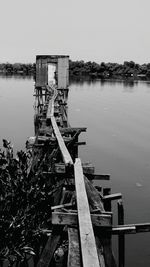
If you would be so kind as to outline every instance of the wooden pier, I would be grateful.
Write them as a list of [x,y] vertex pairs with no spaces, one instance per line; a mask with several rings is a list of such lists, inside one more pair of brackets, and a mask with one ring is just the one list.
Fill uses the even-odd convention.
[[[32,145],[28,144],[32,152],[32,156],[29,163],[28,172],[28,177],[34,174],[35,182],[41,174],[49,185],[52,202],[51,209],[49,212],[49,229],[51,232],[49,236],[38,260],[36,266],[41,267],[55,266],[78,267],[125,267],[125,234],[134,234],[140,232],[150,231],[150,223],[133,225],[124,225],[124,213],[122,197],[121,193],[110,194],[110,188],[105,188],[94,186],[91,180],[109,180],[109,174],[95,174],[94,167],[91,163],[83,163],[78,156],[78,146],[86,143],[79,141],[79,135],[87,130],[85,127],[73,128],[69,124],[67,116],[67,100],[69,88],[68,76],[69,60],[69,56],[37,56],[36,63],[35,104],[35,140]],[[112,235],[118,235],[118,264],[115,260],[112,249]],[[113,214],[111,210],[111,201],[117,201],[118,213],[118,225],[113,226]]]

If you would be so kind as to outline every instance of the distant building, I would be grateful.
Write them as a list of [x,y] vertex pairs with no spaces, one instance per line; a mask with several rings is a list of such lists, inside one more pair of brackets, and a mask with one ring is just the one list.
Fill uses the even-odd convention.
[[69,84],[69,56],[61,55],[37,55],[36,58],[36,87],[40,87],[45,86],[49,84],[56,84],[59,90],[60,89],[64,89],[68,88]]

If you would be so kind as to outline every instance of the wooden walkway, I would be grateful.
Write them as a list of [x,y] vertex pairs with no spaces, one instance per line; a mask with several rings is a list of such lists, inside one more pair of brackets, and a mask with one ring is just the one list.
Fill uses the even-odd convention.
[[[105,179],[109,179],[109,175],[94,175],[94,167],[89,163],[81,163],[81,161],[78,157],[78,145],[82,144],[78,141],[78,137],[81,132],[86,130],[86,128],[71,128],[68,122],[66,124],[66,104],[64,94],[68,94],[68,90],[57,90],[56,86],[48,86],[39,90],[43,93],[41,93],[42,97],[41,97],[36,87],[36,98],[38,97],[37,115],[39,122],[34,150],[42,150],[41,145],[44,145],[46,141],[55,141],[55,146],[51,148],[50,142],[49,145],[50,149],[49,156],[51,160],[49,169],[47,173],[50,175],[55,168],[55,175],[61,175],[69,185],[65,186],[65,196],[68,191],[66,186],[72,186],[74,188],[71,194],[77,197],[74,204],[71,198],[67,204],[65,198],[62,197],[58,204],[56,200],[57,205],[52,207],[52,224],[54,228],[57,228],[57,233],[59,227],[68,227],[68,239],[69,243],[68,248],[68,262],[66,266],[70,267],[77,266],[92,267],[105,266],[101,245],[99,249],[97,247],[97,243],[99,243],[99,237],[95,237],[93,225],[96,227],[104,227],[110,229],[112,226],[112,214],[105,211],[101,194],[96,190],[88,179]],[[58,232],[54,238],[50,237],[44,250],[37,266],[47,266],[51,263],[54,252],[60,240],[60,236]],[[110,248],[111,239],[107,234],[106,238],[110,251],[111,255],[111,261],[115,262]],[[35,171],[36,160],[33,156],[33,160],[30,171]],[[44,102],[42,98],[45,94],[47,96]],[[40,102],[42,100],[43,106],[42,110]],[[52,249],[53,253],[48,253]],[[68,181],[68,173],[70,177]],[[71,260],[75,257],[75,261]],[[87,179],[85,175],[89,178]]]
[[[67,103],[68,89],[60,89],[55,84],[43,86],[35,85],[35,105],[36,109],[35,122],[35,130],[36,138],[32,150],[32,158],[28,172],[28,176],[32,171],[37,177],[41,173],[45,175],[48,183],[54,188],[53,192],[53,204],[50,215],[50,228],[52,232],[41,254],[40,259],[37,264],[38,267],[58,266],[77,267],[117,267],[112,250],[112,235],[118,235],[118,257],[119,261],[118,266],[121,267],[125,266],[125,234],[150,231],[150,224],[124,225],[124,211],[121,193],[111,194],[109,188],[95,187],[91,181],[96,179],[103,180],[109,180],[109,174],[95,174],[93,165],[90,163],[82,163],[80,158],[78,158],[78,146],[85,143],[78,140],[80,133],[86,131],[86,127],[80,128],[72,128],[69,123],[67,117]],[[113,227],[113,215],[111,209],[111,201],[117,201],[118,211],[118,225]]]

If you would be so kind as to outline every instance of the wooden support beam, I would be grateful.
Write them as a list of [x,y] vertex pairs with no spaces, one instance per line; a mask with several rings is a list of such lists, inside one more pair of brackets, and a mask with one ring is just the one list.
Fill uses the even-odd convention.
[[67,204],[63,204],[51,207],[51,209],[52,211],[57,209],[69,207],[72,207],[72,203],[65,203]]
[[[88,129],[84,127],[82,128],[81,128],[77,127],[79,128],[68,127],[62,128],[64,127],[60,127],[59,129],[62,135],[63,134],[67,134],[65,133],[70,134],[71,134],[76,132],[80,130],[80,132],[86,132],[86,129]],[[53,132],[53,130],[51,129],[45,128],[41,128],[40,130],[39,128],[39,133],[42,134],[49,133],[47,134],[52,134]]]
[[103,248],[103,253],[105,261],[105,265],[108,267],[117,267],[117,265],[113,254],[112,249],[110,242],[111,238],[111,234],[108,234],[103,236],[103,233],[101,236],[101,240],[100,238]]
[[69,245],[68,258],[67,267],[80,267],[82,266],[80,252],[79,238],[79,234],[78,229],[69,227],[68,230]]
[[102,199],[98,191],[86,177],[85,175],[84,178],[86,189],[87,194],[89,203],[93,209],[98,209],[102,212],[101,213],[105,212],[103,204]]
[[113,194],[107,195],[103,197],[103,200],[107,201],[107,200],[111,201],[112,200],[117,200],[121,198],[122,198],[122,194],[120,193],[115,193]]
[[[124,234],[122,234],[118,236],[118,261],[119,267],[124,267],[125,265],[125,238]],[[119,225],[123,225],[124,223],[124,211],[123,204],[122,200],[119,200],[117,204],[118,204],[118,223]]]
[[78,217],[79,224],[80,240],[81,245],[82,257],[83,267],[99,267],[99,262],[96,245],[93,229],[91,219],[88,200],[87,197],[85,186],[81,161],[79,158],[77,158],[74,165],[75,177],[75,183],[77,199]]
[[82,163],[83,173],[94,174],[95,169],[93,165],[90,163]]
[[[111,246],[111,234],[108,233],[107,235],[102,233],[104,233],[103,229],[101,232],[100,230],[99,238],[102,243],[104,255],[105,261],[106,266],[111,267],[117,267],[115,261],[112,251]],[[85,177],[86,190],[87,190],[88,197],[90,204],[93,209],[98,209],[103,213],[105,212],[103,204],[102,199],[97,189],[96,188],[95,189],[89,180]],[[96,229],[100,229],[102,228],[98,228]]]
[[[73,213],[57,212],[53,212],[52,215],[52,224],[55,225],[78,225],[78,218],[77,214]],[[112,216],[109,214],[91,214],[90,217],[91,223],[92,221],[93,226],[102,227],[111,227],[112,223]]]
[[77,142],[73,145],[75,146],[86,145],[86,142]]
[[110,175],[108,174],[94,174],[96,173],[92,174],[89,174],[84,172],[85,176],[90,180],[110,180]]
[[63,133],[73,133],[78,131],[82,132],[86,132],[87,128],[85,127],[80,128],[82,127],[75,128],[71,127],[66,127],[68,128],[60,128],[60,132]]
[[[108,200],[104,202],[104,207],[106,211],[111,211],[111,201],[109,198]],[[103,188],[103,197],[110,195],[111,191],[111,189],[109,188]]]
[[139,233],[150,232],[150,223],[145,223],[141,224],[135,224],[119,225],[114,227],[110,230],[111,234],[115,235],[126,234],[134,234]]

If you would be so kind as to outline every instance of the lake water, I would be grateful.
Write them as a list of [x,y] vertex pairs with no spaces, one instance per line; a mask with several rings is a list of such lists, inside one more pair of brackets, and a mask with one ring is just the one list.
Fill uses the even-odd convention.
[[[68,100],[68,115],[70,124],[74,127],[87,127],[87,132],[81,134],[80,141],[86,141],[87,145],[79,148],[79,155],[83,162],[91,162],[94,164],[96,173],[108,173],[112,175],[110,181],[101,182],[97,180],[96,184],[111,188],[112,193],[122,192],[125,211],[125,223],[139,223],[150,222],[150,83],[141,81],[133,83],[129,83],[121,81],[110,81],[100,82],[102,81],[86,82],[71,82]],[[10,139],[13,143],[16,151],[24,148],[26,139],[34,134],[33,121],[34,111],[33,107],[34,103],[34,99],[33,95],[34,89],[34,83],[32,79],[17,79],[0,77],[0,137]],[[126,236],[126,267],[132,267],[150,266],[150,233],[131,235]],[[113,210],[117,210],[117,202],[114,200]],[[114,220],[114,225],[117,221],[115,211]]]

